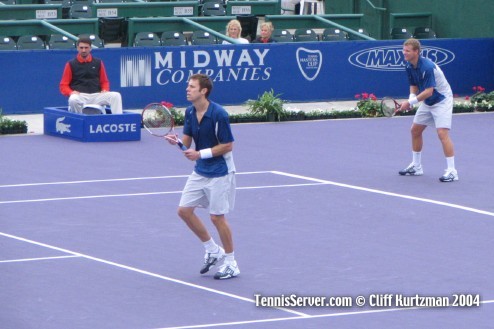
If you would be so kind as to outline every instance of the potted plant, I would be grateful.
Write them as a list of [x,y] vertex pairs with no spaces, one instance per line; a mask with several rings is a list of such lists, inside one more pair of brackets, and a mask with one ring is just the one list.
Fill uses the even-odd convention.
[[371,93],[367,93],[363,93],[354,95],[357,100],[358,98],[356,109],[361,113],[362,117],[374,117],[383,116],[380,109],[380,105],[375,95]]
[[284,101],[279,97],[280,95],[275,95],[274,90],[272,89],[263,93],[258,99],[254,100],[249,99],[246,103],[251,114],[260,115],[264,116],[270,121],[281,121],[281,117],[282,118],[286,116],[286,112],[283,107]]
[[486,111],[490,111],[494,110],[494,91],[493,91],[489,93],[485,93],[486,89],[481,86],[474,86],[473,89],[476,93],[470,97],[470,101],[473,105],[476,111],[480,111],[481,112]]
[[3,117],[2,113],[2,109],[0,107],[0,134],[18,134],[27,133],[27,125],[26,121],[14,120],[13,120]]

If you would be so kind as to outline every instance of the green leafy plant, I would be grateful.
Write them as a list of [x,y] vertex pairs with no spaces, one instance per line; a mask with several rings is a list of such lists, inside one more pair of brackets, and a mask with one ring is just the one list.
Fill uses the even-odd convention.
[[356,109],[361,113],[362,117],[375,117],[382,116],[380,109],[380,105],[375,95],[371,93],[364,93],[358,94],[355,95],[355,98],[359,100],[357,103]]
[[26,121],[14,120],[7,118],[4,117],[2,113],[2,108],[0,108],[0,134],[16,134],[27,133],[27,125]]
[[272,121],[276,120],[281,121],[281,119],[287,115],[286,111],[283,107],[284,102],[280,97],[279,99],[280,94],[275,95],[274,90],[272,89],[263,93],[258,99],[254,100],[249,99],[246,103],[251,114],[262,115],[268,117]]
[[466,98],[473,106],[475,110],[482,111],[494,111],[494,91],[489,92],[491,93],[486,93],[486,89],[481,86],[475,86],[472,88],[475,93],[471,96]]
[[175,108],[174,104],[170,103],[171,102],[162,101],[161,104],[169,109],[173,117],[175,125],[180,126],[184,124],[184,113],[183,113]]

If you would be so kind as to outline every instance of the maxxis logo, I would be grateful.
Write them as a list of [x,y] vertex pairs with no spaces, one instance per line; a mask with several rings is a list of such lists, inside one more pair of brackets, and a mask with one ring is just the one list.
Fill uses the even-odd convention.
[[[397,71],[404,70],[405,64],[401,45],[397,45],[395,46],[387,46],[364,49],[354,53],[349,56],[348,61],[353,65],[364,69],[382,71]],[[424,46],[421,53],[421,55],[431,60],[439,66],[445,65],[454,61],[455,57],[454,53],[446,49],[436,47]]]

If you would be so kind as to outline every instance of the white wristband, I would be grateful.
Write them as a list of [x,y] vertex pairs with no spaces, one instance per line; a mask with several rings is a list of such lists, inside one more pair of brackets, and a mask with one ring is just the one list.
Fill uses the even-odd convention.
[[203,149],[199,151],[200,153],[200,157],[201,159],[205,159],[212,158],[213,157],[212,150],[211,148],[206,148],[208,149]]
[[416,94],[412,93],[410,93],[409,98],[409,99],[413,99],[411,98],[416,97]]
[[414,96],[410,98],[409,97],[408,101],[411,106],[412,106],[418,103],[419,102],[416,96]]

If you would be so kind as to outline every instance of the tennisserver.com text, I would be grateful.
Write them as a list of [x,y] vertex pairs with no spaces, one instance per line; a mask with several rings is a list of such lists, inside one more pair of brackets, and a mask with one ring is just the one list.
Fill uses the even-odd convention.
[[354,307],[352,306],[362,307],[366,306],[383,308],[390,307],[394,308],[409,307],[479,307],[481,303],[480,295],[476,294],[454,294],[450,296],[430,296],[393,294],[373,294],[366,296],[359,296],[355,297],[345,296],[299,296],[295,294],[275,296],[263,296],[260,294],[254,294],[256,307]]

